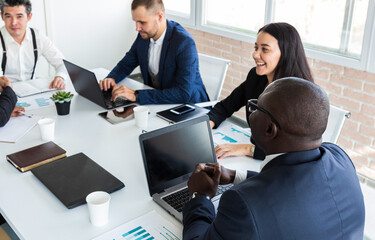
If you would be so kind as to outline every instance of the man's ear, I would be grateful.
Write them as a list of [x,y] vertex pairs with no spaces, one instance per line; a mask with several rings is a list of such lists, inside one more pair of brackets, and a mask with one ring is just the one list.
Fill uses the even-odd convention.
[[158,14],[158,21],[161,22],[162,22],[164,15],[164,13],[160,11],[156,14]]
[[278,130],[278,128],[274,122],[270,121],[267,123],[266,136],[267,137],[271,139],[275,138],[277,136],[279,128]]
[[30,13],[28,17],[28,21],[30,21],[32,17],[32,13]]

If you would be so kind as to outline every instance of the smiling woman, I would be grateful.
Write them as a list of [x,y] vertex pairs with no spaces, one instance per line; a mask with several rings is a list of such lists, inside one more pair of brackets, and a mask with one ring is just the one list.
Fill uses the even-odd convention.
[[[258,32],[253,54],[254,61],[256,62],[256,67],[252,68],[248,74],[246,81],[236,88],[228,97],[217,104],[209,113],[211,127],[217,127],[227,118],[242,107],[246,105],[249,99],[257,99],[259,96],[270,83],[280,78],[293,76],[305,79],[312,82],[313,80],[306,58],[303,46],[299,35],[296,29],[288,23],[271,23],[261,28]],[[264,159],[264,153],[258,149],[254,148],[252,144],[246,144],[244,145],[220,145],[216,147],[216,154],[221,158],[231,156],[247,155],[259,159]],[[251,112],[246,107],[246,118],[248,118]]]
[[265,32],[260,32],[256,41],[253,54],[253,58],[256,64],[256,71],[257,75],[266,75],[269,83],[274,79],[275,71],[276,67],[279,62],[281,54],[277,39],[271,35]]

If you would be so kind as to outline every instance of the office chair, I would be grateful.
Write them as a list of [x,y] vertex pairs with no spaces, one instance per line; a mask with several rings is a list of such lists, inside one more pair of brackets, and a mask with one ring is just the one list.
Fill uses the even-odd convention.
[[199,59],[200,75],[201,73],[202,80],[205,86],[210,99],[210,101],[218,101],[220,94],[225,78],[226,74],[230,61],[225,59],[214,57],[199,53],[198,55]]
[[330,108],[330,114],[329,114],[327,127],[322,137],[323,138],[323,142],[327,142],[336,143],[340,134],[342,128],[344,123],[345,118],[350,118],[350,112],[331,105]]

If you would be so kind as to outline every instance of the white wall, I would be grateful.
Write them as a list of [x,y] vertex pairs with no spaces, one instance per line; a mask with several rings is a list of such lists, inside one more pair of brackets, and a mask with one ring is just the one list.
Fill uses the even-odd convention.
[[130,6],[132,0],[62,0],[58,1],[54,0],[44,0],[46,7],[47,29],[47,34],[64,55],[66,59],[88,69],[102,67],[111,70],[130,48],[136,37],[135,24],[132,20]]

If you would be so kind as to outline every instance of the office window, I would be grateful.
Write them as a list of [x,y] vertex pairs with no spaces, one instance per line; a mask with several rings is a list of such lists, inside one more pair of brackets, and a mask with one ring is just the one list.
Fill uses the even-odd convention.
[[353,21],[351,25],[350,33],[351,33],[349,40],[348,51],[355,54],[360,55],[362,48],[362,42],[364,38],[364,34],[367,15],[367,10],[369,6],[369,4],[368,0],[356,0],[354,5],[353,14]]
[[306,47],[320,51],[328,52],[356,59],[360,59],[361,55],[369,0],[308,0],[304,1],[296,0],[279,0],[275,1],[271,0],[233,0],[229,2],[225,0],[204,0],[202,6],[202,25],[204,29],[211,28],[219,29],[219,31],[226,31],[236,32],[240,34],[247,34],[254,37],[259,28],[270,22],[287,22],[293,25],[299,32]]
[[[360,58],[364,33],[368,4],[368,0],[308,0],[304,1],[296,0],[280,0],[275,1],[274,22],[287,22],[296,27],[302,39],[306,46],[319,50],[327,51],[356,58]],[[291,15],[291,9],[297,9],[300,11],[294,11]]]
[[375,72],[375,1],[365,0],[307,0],[303,1],[297,0],[234,0],[230,1],[222,0],[164,0],[167,11],[167,17],[188,27],[237,40],[254,43],[259,28],[268,23],[272,22],[285,21],[296,27],[300,34],[306,50],[307,56],[320,60],[361,70]]
[[191,27],[195,26],[195,0],[163,0],[166,11],[166,15],[168,19],[171,19],[176,21],[180,23]]
[[167,11],[173,14],[177,15],[179,14],[183,16],[188,17],[190,16],[190,0],[178,0],[180,1],[172,0],[163,0],[166,10]]
[[264,25],[265,12],[266,0],[236,0],[232,1],[224,0],[207,0],[204,7],[205,11],[204,22],[205,25],[215,27],[222,28],[235,31],[252,34],[257,33],[258,29]]

